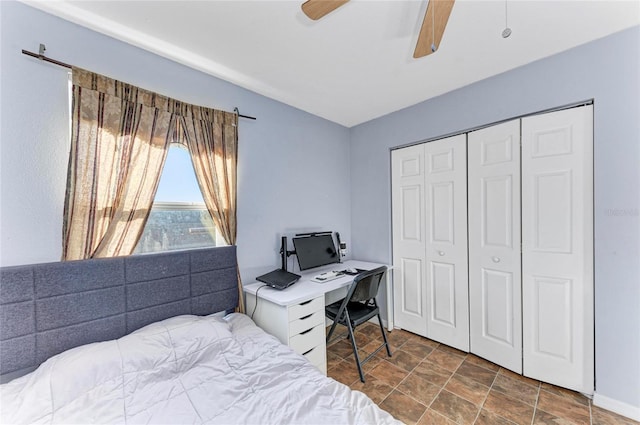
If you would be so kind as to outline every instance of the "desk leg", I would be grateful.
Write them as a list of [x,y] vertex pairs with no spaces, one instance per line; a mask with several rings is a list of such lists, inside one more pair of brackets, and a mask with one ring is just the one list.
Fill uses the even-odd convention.
[[391,279],[392,270],[388,270],[386,274],[386,291],[387,313],[387,323],[388,331],[392,331],[394,328],[394,311],[393,307],[394,303],[393,298],[392,277]]

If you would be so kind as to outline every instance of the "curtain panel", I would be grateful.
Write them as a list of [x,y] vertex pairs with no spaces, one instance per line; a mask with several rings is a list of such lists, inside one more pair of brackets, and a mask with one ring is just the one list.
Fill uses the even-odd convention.
[[[169,98],[107,77],[74,67],[73,84],[71,145],[63,221],[63,260],[69,260],[130,255],[138,242],[151,209],[169,146],[173,142],[182,143],[189,149],[197,179],[207,207],[217,228],[228,244],[236,244],[237,114],[193,105]],[[244,310],[243,293],[239,275],[240,312]]]
[[[238,152],[237,115],[222,111],[209,109],[190,105],[187,109],[188,113],[179,114],[177,134],[180,142],[185,144],[190,153],[196,176],[206,205],[218,230],[229,245],[236,245],[237,229],[236,197],[237,193],[237,158]],[[239,296],[239,311],[244,313],[244,298],[240,275],[238,270]]]
[[141,234],[154,198],[170,139],[169,135],[176,126],[168,110],[155,107],[156,98],[154,94],[85,70],[73,68],[71,148],[68,173],[63,226],[63,259],[68,260],[129,255],[133,250]]

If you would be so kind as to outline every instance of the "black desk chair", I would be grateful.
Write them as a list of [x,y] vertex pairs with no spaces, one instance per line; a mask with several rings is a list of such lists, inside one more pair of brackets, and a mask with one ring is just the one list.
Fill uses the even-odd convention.
[[[368,361],[385,346],[389,357],[392,356],[380,316],[376,300],[376,296],[382,279],[387,269],[385,265],[376,269],[358,274],[351,285],[345,298],[341,300],[326,306],[325,311],[326,316],[334,321],[327,336],[327,344],[329,344],[332,335],[338,323],[348,328],[349,336],[356,361],[361,382],[365,382],[362,365]],[[362,361],[360,359],[354,335],[354,331],[356,327],[366,322],[374,316],[377,316],[384,343]]]

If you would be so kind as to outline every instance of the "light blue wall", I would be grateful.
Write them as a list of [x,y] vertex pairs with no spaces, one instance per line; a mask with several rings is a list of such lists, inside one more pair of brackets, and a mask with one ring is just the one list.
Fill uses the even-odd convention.
[[23,264],[59,260],[61,249],[62,210],[69,144],[66,70],[23,56],[20,49],[37,50],[38,43],[46,43],[49,56],[189,102],[229,110],[237,105],[243,113],[258,117],[258,121],[240,121],[239,218],[239,259],[245,280],[278,264],[279,234],[314,229],[337,229],[350,245],[352,257],[377,261],[391,260],[389,148],[587,99],[595,99],[595,185],[596,369],[597,393],[640,408],[640,218],[637,214],[617,215],[609,210],[635,211],[640,207],[640,145],[639,74],[640,28],[632,29],[486,80],[354,128],[350,130],[16,2],[1,1],[0,8],[0,265]]
[[258,121],[240,120],[240,136],[238,190],[238,254],[244,280],[253,280],[257,274],[279,265],[279,235],[284,232],[325,229],[338,231],[350,242],[349,133],[348,129],[142,50],[42,12],[20,3],[1,1],[0,5],[1,93],[0,149],[0,265],[24,264],[60,260],[62,216],[69,146],[68,79],[66,69],[39,61],[21,54],[21,48],[37,52],[39,43],[46,43],[48,56],[188,102],[231,111],[236,105],[243,114],[256,116]]
[[640,106],[640,28],[636,27],[460,89],[431,100],[352,128],[351,143],[352,236],[354,257],[379,261],[391,261],[390,148],[433,138],[514,117],[594,98],[595,216],[595,282],[596,390],[597,394],[640,408],[640,214]]

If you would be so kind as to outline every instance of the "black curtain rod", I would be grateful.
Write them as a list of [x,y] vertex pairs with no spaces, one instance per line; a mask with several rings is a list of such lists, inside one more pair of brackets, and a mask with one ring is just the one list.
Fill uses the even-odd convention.
[[[22,53],[28,56],[30,56],[46,62],[52,63],[66,68],[71,69],[72,65],[46,57],[44,54],[46,48],[44,44],[40,44],[39,49],[39,53],[32,52],[22,49]],[[257,118],[250,116],[240,114],[239,109],[235,106],[234,111],[239,117],[254,120],[258,119]]]
[[67,68],[71,69],[72,67],[71,65],[49,58],[45,56],[44,55],[45,48],[43,44],[40,44],[40,53],[35,53],[22,49],[22,53],[29,56],[48,62]]

